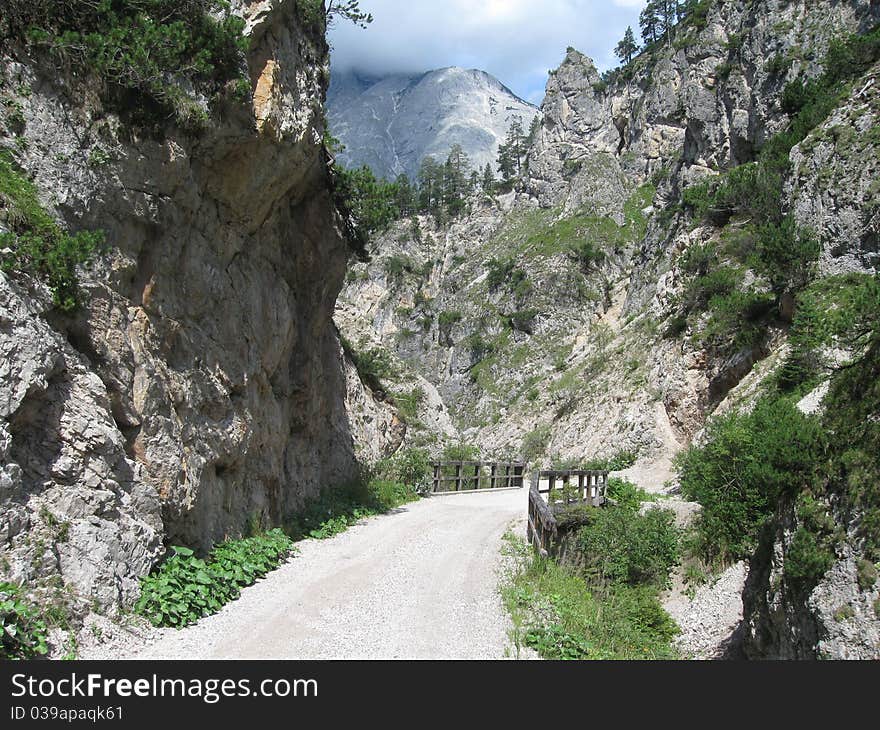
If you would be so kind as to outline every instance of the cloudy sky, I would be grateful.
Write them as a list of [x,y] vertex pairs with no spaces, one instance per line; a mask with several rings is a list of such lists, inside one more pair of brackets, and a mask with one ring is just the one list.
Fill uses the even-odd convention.
[[638,15],[646,0],[360,0],[361,9],[374,15],[374,23],[363,30],[346,21],[336,20],[330,34],[333,67],[340,70],[354,67],[371,74],[396,71],[419,72],[453,65],[485,70],[497,77],[521,97],[538,105],[542,99],[549,69],[557,67],[563,58],[567,47],[572,46],[592,57],[602,70],[616,64],[612,50],[629,24],[638,29]]

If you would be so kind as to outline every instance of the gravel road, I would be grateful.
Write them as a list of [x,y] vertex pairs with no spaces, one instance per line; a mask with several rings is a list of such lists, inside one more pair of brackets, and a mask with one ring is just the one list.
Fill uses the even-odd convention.
[[513,654],[509,637],[510,621],[498,594],[502,537],[511,526],[524,535],[528,489],[433,497],[405,506],[390,514],[370,519],[327,541],[301,541],[297,555],[218,613],[187,629],[154,631],[135,642],[115,649],[115,656],[144,659],[392,659],[431,659],[435,658],[494,659]]

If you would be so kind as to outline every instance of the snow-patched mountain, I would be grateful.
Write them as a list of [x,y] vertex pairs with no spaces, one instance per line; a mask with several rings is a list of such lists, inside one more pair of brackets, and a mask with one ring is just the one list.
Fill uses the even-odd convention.
[[403,172],[415,179],[422,160],[429,155],[443,162],[454,144],[460,144],[469,156],[473,167],[482,169],[489,162],[495,170],[498,149],[515,118],[519,117],[526,131],[539,110],[521,99],[490,74],[483,71],[450,67],[417,75],[399,74],[377,77],[364,75],[354,71],[333,74],[327,101],[329,129],[347,148],[339,156],[339,161],[347,167],[367,165],[379,176],[392,179]]

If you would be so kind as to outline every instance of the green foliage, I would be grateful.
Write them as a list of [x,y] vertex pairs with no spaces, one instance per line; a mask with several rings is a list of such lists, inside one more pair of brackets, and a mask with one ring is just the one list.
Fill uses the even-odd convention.
[[620,507],[628,510],[635,511],[639,510],[642,504],[646,502],[655,502],[657,499],[656,495],[650,494],[629,480],[615,477],[608,478],[606,493],[607,497],[613,500]]
[[866,591],[872,590],[876,585],[878,578],[878,573],[877,566],[869,560],[859,559],[857,562],[857,582],[861,590]]
[[831,319],[839,335],[839,342],[853,353],[851,361],[837,372],[825,401],[825,426],[833,436],[831,443],[831,461],[827,475],[840,499],[839,509],[849,519],[857,519],[859,538],[863,541],[865,557],[874,562],[880,561],[880,465],[876,456],[880,451],[880,387],[880,279],[875,275],[868,286],[858,288],[850,292],[848,305],[840,310],[840,316]]
[[462,320],[462,314],[457,311],[443,311],[438,316],[438,324],[443,327],[448,327],[458,323]]
[[824,353],[827,348],[854,346],[856,350],[864,350],[868,342],[862,337],[860,342],[851,342],[853,335],[860,331],[866,333],[869,326],[871,303],[880,301],[880,282],[875,276],[855,274],[827,277],[807,287],[797,298],[794,318],[789,333],[790,352],[776,378],[777,384],[783,392],[802,392],[823,375],[831,372],[832,364]]
[[385,513],[408,502],[418,499],[415,484],[403,484],[388,477],[388,464],[379,469],[379,477],[366,481],[358,481],[333,490],[326,490],[308,504],[285,524],[285,532],[295,540],[308,538],[317,539],[327,539],[343,532],[353,525],[365,518]]
[[84,231],[72,235],[63,230],[40,204],[36,187],[18,171],[8,153],[0,151],[0,220],[9,231],[0,234],[0,251],[8,249],[10,253],[0,253],[0,269],[7,273],[16,273],[44,280],[52,293],[55,306],[62,311],[71,312],[81,304],[81,297],[76,270],[78,266],[86,265],[91,261],[103,242],[103,233],[96,231]]
[[426,398],[426,394],[424,390],[421,386],[416,386],[409,391],[394,393],[392,399],[401,416],[405,421],[410,422],[416,419],[420,407]]
[[400,376],[388,352],[381,348],[374,348],[361,352],[357,351],[345,338],[341,338],[343,347],[354,364],[360,378],[365,383],[374,391],[385,391],[384,381],[388,379],[392,380]]
[[788,399],[765,398],[748,414],[732,414],[712,421],[708,429],[708,438],[705,446],[692,446],[678,458],[682,493],[686,498],[699,502],[703,508],[697,522],[699,556],[709,563],[747,558],[755,548],[759,530],[773,513],[778,502],[783,496],[792,497],[816,483],[818,466],[824,443],[824,433],[817,419],[803,415]]
[[514,636],[517,641],[536,650],[543,657],[549,659],[605,659],[609,660],[670,659],[676,657],[670,641],[680,631],[663,609],[657,597],[657,589],[651,586],[631,586],[624,583],[602,587],[591,586],[579,575],[549,559],[534,555],[525,544],[508,537],[517,558],[516,570],[502,589],[502,595],[514,622]]
[[531,463],[545,453],[552,436],[552,431],[549,425],[540,426],[528,433],[523,438],[520,452],[524,462]]
[[638,459],[637,453],[627,450],[621,450],[609,457],[603,458],[594,458],[584,463],[581,468],[586,470],[607,471],[620,471],[628,468],[634,465]]
[[390,225],[408,212],[401,210],[399,195],[401,186],[377,178],[367,165],[352,171],[334,163],[333,168],[333,179],[334,195],[337,206],[349,216],[350,232],[357,247],[363,247],[371,235],[386,230]]
[[[486,285],[490,291],[495,291],[503,285],[507,285],[510,283],[515,271],[521,271],[516,269],[516,262],[512,259],[508,259],[503,261],[493,258],[488,265],[488,272],[486,280]],[[521,275],[525,275],[524,271]]]
[[404,485],[417,492],[427,491],[429,485],[428,478],[432,472],[430,455],[427,450],[415,448],[408,448],[400,451],[392,457],[381,462],[378,466],[376,471],[379,478],[387,482],[393,482]]
[[532,308],[513,312],[509,315],[508,320],[511,328],[516,331],[528,334],[533,334],[535,321],[540,314],[539,310]]
[[59,3],[54,0],[8,0],[0,26],[0,34],[36,48],[46,49],[59,63],[71,66],[80,73],[97,75],[104,83],[106,102],[119,111],[133,114],[141,122],[162,122],[171,115],[183,126],[196,130],[208,120],[188,88],[192,86],[210,96],[221,94],[227,86],[233,88],[236,81],[247,80],[244,56],[248,41],[243,35],[244,21],[231,13],[231,6],[224,0],[98,0],[94,2]]
[[207,559],[198,558],[190,548],[172,547],[173,554],[152,573],[141,580],[141,595],[134,610],[156,626],[185,627],[203,617],[219,611],[222,606],[238,597],[242,588],[252,584],[275,568],[289,556],[292,550],[291,541],[279,528],[258,536],[221,543],[212,550]]
[[797,529],[785,554],[784,567],[784,575],[790,586],[814,586],[834,562],[835,554],[812,532],[802,527]]
[[446,461],[468,461],[475,460],[479,453],[478,449],[474,446],[461,443],[462,444],[451,444],[446,446],[442,453],[441,460]]
[[18,586],[5,582],[0,582],[0,660],[17,659],[29,659],[39,656],[48,654],[47,637],[47,628],[36,607],[22,597]]
[[406,274],[415,273],[418,269],[410,257],[403,255],[392,255],[383,260],[383,266],[387,275],[392,279],[398,280]]
[[631,586],[648,585],[663,588],[668,583],[670,571],[679,562],[679,532],[674,523],[674,513],[668,510],[650,509],[643,514],[627,505],[591,510],[589,522],[577,532],[578,552],[587,580],[591,585],[626,584]]

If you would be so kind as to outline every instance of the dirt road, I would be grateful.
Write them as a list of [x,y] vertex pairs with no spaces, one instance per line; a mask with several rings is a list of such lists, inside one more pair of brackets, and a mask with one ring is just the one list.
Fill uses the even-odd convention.
[[498,595],[502,537],[513,523],[517,532],[524,533],[528,489],[434,497],[400,508],[396,513],[373,518],[329,540],[301,542],[297,556],[219,612],[182,631],[164,630],[132,658],[222,659],[231,658],[308,659],[399,658],[448,658],[481,659],[502,658],[513,653],[508,633],[511,623]]

